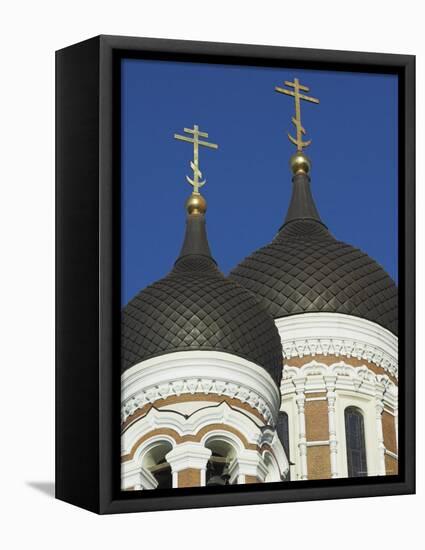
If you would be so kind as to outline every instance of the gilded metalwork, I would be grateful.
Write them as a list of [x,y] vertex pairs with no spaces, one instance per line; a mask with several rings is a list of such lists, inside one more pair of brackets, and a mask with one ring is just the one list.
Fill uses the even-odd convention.
[[304,174],[308,175],[311,169],[311,162],[307,156],[303,152],[297,151],[290,157],[290,166],[292,171],[294,175],[300,174]]
[[205,214],[207,207],[207,203],[204,197],[199,193],[193,192],[187,200],[185,205],[186,209],[189,214]]
[[301,85],[298,79],[295,77],[293,82],[287,81],[284,82],[285,85],[293,89],[293,91],[280,87],[276,86],[275,91],[294,97],[295,103],[295,117],[292,117],[292,121],[296,128],[296,139],[288,132],[288,139],[297,147],[297,151],[302,152],[304,148],[308,147],[311,143],[311,140],[303,141],[303,137],[306,133],[306,129],[302,126],[301,117],[301,99],[309,102],[319,104],[319,99],[300,93],[301,91],[305,92],[309,92],[309,88],[307,86]]
[[193,172],[193,180],[188,176],[185,177],[189,184],[193,186],[193,194],[199,194],[199,189],[206,183],[206,179],[202,180],[202,173],[199,167],[199,145],[213,149],[218,149],[218,145],[199,139],[200,137],[205,138],[209,138],[208,133],[199,131],[199,125],[194,125],[193,129],[184,128],[184,132],[193,136],[194,137],[189,137],[177,134],[173,134],[175,139],[188,142],[193,144],[193,161],[189,162]]

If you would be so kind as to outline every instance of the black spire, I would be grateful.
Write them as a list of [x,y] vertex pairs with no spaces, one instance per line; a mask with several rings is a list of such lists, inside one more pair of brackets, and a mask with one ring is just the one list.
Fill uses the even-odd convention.
[[309,159],[304,153],[297,151],[290,159],[291,170],[293,174],[292,181],[292,195],[286,217],[281,229],[291,222],[296,221],[312,221],[317,222],[326,228],[328,227],[322,221],[313,197],[310,185],[310,178],[309,174],[311,169],[311,163]]
[[205,257],[216,263],[212,257],[207,237],[206,228],[205,214],[201,213],[189,213],[187,216],[185,237],[179,256],[174,265],[176,265],[182,260],[190,256],[200,256]]
[[308,175],[302,172],[295,174],[292,180],[293,184],[292,193],[290,203],[285,220],[283,225],[296,220],[313,220],[323,224],[324,225],[321,219],[312,194],[310,184],[310,179]]

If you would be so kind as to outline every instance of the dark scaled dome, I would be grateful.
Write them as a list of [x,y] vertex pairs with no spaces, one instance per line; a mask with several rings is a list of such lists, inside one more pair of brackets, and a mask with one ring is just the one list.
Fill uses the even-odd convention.
[[293,177],[293,194],[285,222],[272,242],[245,259],[230,273],[230,279],[243,285],[257,296],[275,319],[290,315],[311,312],[332,312],[352,315],[372,321],[397,334],[398,318],[398,296],[396,284],[380,265],[361,250],[337,240],[333,236],[321,221],[311,194],[309,177],[302,173]]
[[204,214],[188,214],[185,242],[173,269],[167,276],[143,290],[129,302],[122,311],[122,371],[144,360],[167,353],[182,351],[199,350],[221,351],[242,357],[264,368],[279,386],[282,369],[282,349],[279,335],[272,318],[246,289],[236,283],[225,278],[211,257],[206,236]]

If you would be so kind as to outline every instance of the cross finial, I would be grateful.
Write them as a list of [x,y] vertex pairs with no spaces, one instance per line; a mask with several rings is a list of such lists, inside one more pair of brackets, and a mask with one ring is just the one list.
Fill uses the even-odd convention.
[[304,147],[305,148],[311,144],[311,140],[303,141],[303,137],[306,133],[305,129],[302,125],[301,120],[300,100],[303,100],[318,104],[320,100],[301,93],[299,91],[309,92],[309,88],[307,86],[301,85],[298,79],[295,77],[293,82],[287,81],[284,82],[285,85],[293,89],[293,91],[280,87],[276,86],[275,91],[294,97],[295,103],[295,117],[292,117],[292,121],[296,128],[296,139],[288,133],[289,140],[297,147],[297,151],[302,152]]
[[193,180],[188,176],[185,177],[189,184],[193,186],[193,194],[199,194],[199,189],[206,183],[206,179],[202,180],[202,173],[199,168],[199,146],[204,146],[213,149],[218,149],[218,145],[199,139],[200,137],[204,138],[208,138],[208,133],[199,131],[199,125],[194,125],[193,129],[184,128],[184,132],[193,136],[194,137],[189,137],[177,134],[173,134],[175,139],[188,142],[193,144],[193,161],[189,162],[193,172]]

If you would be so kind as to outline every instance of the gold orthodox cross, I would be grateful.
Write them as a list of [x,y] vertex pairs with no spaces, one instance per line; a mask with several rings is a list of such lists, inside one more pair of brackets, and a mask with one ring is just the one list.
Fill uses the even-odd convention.
[[193,144],[193,161],[189,162],[193,172],[193,179],[186,176],[188,183],[193,186],[193,193],[199,194],[199,190],[206,182],[206,180],[202,180],[202,173],[199,168],[199,146],[204,146],[213,149],[218,149],[218,145],[216,144],[201,140],[198,138],[209,138],[208,133],[199,131],[199,125],[194,125],[193,129],[184,128],[184,132],[193,136],[194,137],[189,137],[177,134],[173,134],[175,139],[188,142]]
[[298,79],[295,77],[293,82],[286,81],[283,83],[294,91],[275,86],[275,91],[294,97],[295,101],[295,117],[292,117],[292,121],[296,128],[296,139],[288,133],[288,137],[293,144],[296,145],[298,151],[302,152],[302,150],[311,144],[311,140],[303,141],[302,137],[307,133],[301,123],[301,116],[300,101],[303,100],[318,104],[320,100],[301,93],[299,91],[309,92],[309,88],[307,86],[301,85]]

